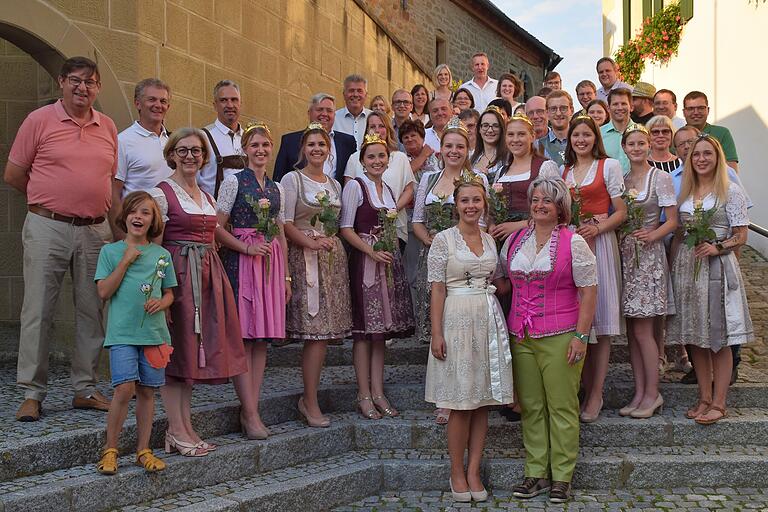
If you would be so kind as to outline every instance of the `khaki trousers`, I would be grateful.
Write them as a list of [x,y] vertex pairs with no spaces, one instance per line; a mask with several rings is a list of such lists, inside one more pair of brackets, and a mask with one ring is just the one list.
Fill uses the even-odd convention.
[[22,232],[24,252],[23,266],[24,284],[24,299],[20,319],[21,326],[17,374],[17,383],[24,390],[26,399],[44,400],[47,391],[49,346],[56,305],[66,271],[71,272],[75,313],[76,338],[71,364],[71,377],[76,396],[87,396],[93,392],[98,379],[98,364],[104,337],[103,304],[97,293],[94,277],[100,250],[112,237],[108,222],[89,226],[75,226],[27,212]]
[[573,336],[572,332],[538,339],[527,337],[520,343],[513,340],[512,347],[514,384],[521,407],[523,442],[526,453],[525,477],[550,478],[555,481],[570,482],[574,471],[579,447],[579,409],[578,392],[583,360],[571,366],[567,362],[568,347]]

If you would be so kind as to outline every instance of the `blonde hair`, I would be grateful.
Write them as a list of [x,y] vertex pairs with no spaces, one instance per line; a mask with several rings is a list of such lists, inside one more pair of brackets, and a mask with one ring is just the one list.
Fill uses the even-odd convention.
[[448,87],[450,88],[453,80],[452,75],[450,68],[447,64],[443,63],[436,66],[433,75],[434,84],[438,84],[437,76],[443,69],[447,70],[449,77]]
[[717,198],[718,203],[726,203],[728,195],[729,182],[725,157],[721,144],[717,139],[708,134],[702,133],[690,149],[684,164],[681,188],[678,200],[678,204],[680,204],[693,194],[694,190],[699,186],[699,177],[692,167],[692,156],[697,146],[703,142],[708,142],[714,149],[717,156],[714,178],[714,192]]
[[193,127],[185,127],[173,131],[169,137],[163,150],[163,154],[167,164],[170,168],[175,170],[176,164],[172,157],[172,155],[179,141],[190,136],[196,136],[200,142],[202,150],[202,163],[201,168],[207,164],[209,160],[209,152],[207,138],[201,130]]
[[653,126],[659,125],[663,125],[672,131],[672,137],[676,131],[672,122],[670,118],[665,115],[655,115],[648,120],[645,124],[646,128],[650,131]]

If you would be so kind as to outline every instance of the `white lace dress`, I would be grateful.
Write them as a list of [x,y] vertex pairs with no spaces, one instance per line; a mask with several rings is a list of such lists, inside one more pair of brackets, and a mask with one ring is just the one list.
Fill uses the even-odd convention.
[[445,282],[447,290],[443,316],[443,332],[446,343],[446,360],[440,361],[430,354],[427,367],[425,399],[440,408],[459,410],[473,410],[483,406],[505,404],[513,402],[513,381],[510,345],[505,321],[491,281],[501,275],[494,239],[486,233],[482,233],[484,253],[478,257],[469,249],[457,228],[454,227],[436,234],[430,249],[428,259],[428,282]]

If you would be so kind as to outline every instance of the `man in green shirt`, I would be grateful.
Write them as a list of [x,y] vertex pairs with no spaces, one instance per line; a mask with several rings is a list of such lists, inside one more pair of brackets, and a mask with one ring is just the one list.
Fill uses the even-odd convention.
[[633,107],[631,90],[622,88],[611,90],[608,96],[608,103],[611,116],[611,120],[600,128],[603,144],[606,152],[609,157],[619,161],[625,175],[629,172],[630,166],[629,160],[621,146],[621,141],[624,131],[630,126],[634,125],[630,117]]
[[707,119],[709,112],[708,100],[705,93],[698,91],[692,91],[685,96],[683,106],[683,113],[686,120],[687,124],[697,128],[702,132],[710,135],[717,139],[721,144],[726,158],[727,164],[738,172],[738,156],[734,140],[728,128],[707,123]]

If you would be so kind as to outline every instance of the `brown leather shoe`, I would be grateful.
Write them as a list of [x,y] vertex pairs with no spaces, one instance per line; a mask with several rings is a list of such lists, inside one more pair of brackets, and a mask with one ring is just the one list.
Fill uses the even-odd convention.
[[97,391],[94,391],[91,395],[84,397],[74,397],[72,403],[73,408],[78,409],[93,409],[103,411],[109,411],[110,401],[106,397]]
[[41,402],[33,399],[25,399],[19,408],[16,414],[16,421],[29,422],[38,421],[41,414]]

